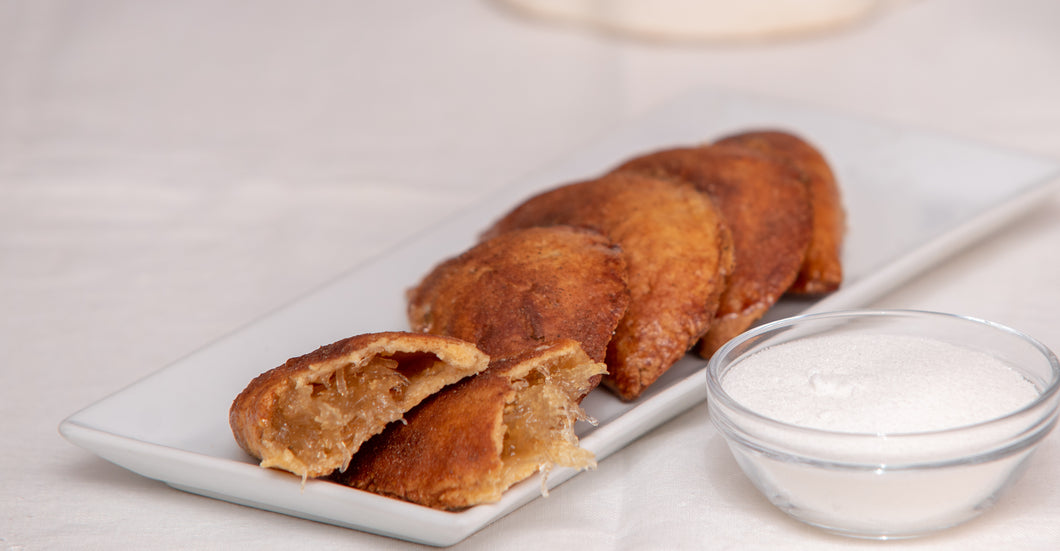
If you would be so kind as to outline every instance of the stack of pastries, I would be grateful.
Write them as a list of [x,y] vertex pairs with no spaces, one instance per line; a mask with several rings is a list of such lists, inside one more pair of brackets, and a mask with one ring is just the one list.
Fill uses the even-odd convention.
[[460,255],[443,261],[407,292],[409,330],[358,335],[319,349],[256,377],[232,403],[229,421],[238,444],[263,465],[289,471],[303,478],[318,478],[440,509],[457,510],[496,500],[513,484],[551,467],[595,468],[594,455],[579,446],[573,425],[587,418],[579,403],[600,384],[626,402],[634,400],[689,351],[708,359],[722,344],[751,326],[784,294],[821,295],[837,290],[842,281],[841,251],[845,222],[838,185],[823,155],[807,142],[791,133],[769,130],[731,135],[709,144],[662,150],[631,158],[595,179],[561,185],[526,199],[483,230],[480,241]]

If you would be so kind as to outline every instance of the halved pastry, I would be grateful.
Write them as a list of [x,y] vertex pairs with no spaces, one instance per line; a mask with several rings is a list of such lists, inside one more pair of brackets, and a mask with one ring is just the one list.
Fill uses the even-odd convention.
[[530,198],[506,215],[483,235],[488,238],[521,228],[540,226],[565,225],[585,226],[600,231],[620,246],[626,262],[631,301],[609,344],[606,357],[609,372],[603,382],[625,400],[635,399],[698,341],[711,324],[726,277],[733,268],[731,237],[718,210],[707,196],[682,183],[631,172],[620,172],[589,181],[565,185]]
[[229,421],[237,443],[249,454],[261,460],[261,466],[284,469],[305,478],[322,476],[345,467],[364,441],[383,430],[388,423],[402,418],[404,413],[438,390],[467,376],[485,371],[490,358],[470,343],[442,336],[397,332],[385,332],[354,336],[317,349],[258,376],[236,397],[230,409]]
[[565,340],[530,350],[518,356],[495,360],[487,371],[444,389],[407,414],[405,423],[393,423],[383,433],[366,442],[345,471],[334,474],[332,479],[342,484],[436,508],[455,510],[498,500],[507,488],[541,470],[546,472],[555,465],[577,468],[595,468],[594,454],[580,447],[573,428],[576,420],[586,417],[576,400],[588,390],[589,381],[605,371],[604,364],[592,361],[575,341]]
[[736,146],[715,145],[705,147],[667,149],[632,159],[620,166],[618,171],[635,171],[657,176],[668,176],[685,182],[708,195],[719,209],[732,236],[735,265],[722,294],[715,318],[709,330],[699,344],[698,351],[704,357],[709,357],[727,341],[750,327],[788,290],[798,274],[810,242],[812,212],[808,192],[792,169],[762,154]]
[[437,266],[408,294],[408,317],[412,330],[451,336],[474,343],[492,357],[506,357],[561,338],[577,340],[593,360],[603,361],[608,343],[629,302],[625,263],[620,250],[598,231],[567,226],[554,226],[545,228],[528,228],[496,236]]
[[841,250],[845,232],[845,214],[837,181],[826,159],[816,148],[800,137],[781,131],[764,130],[741,133],[724,138],[715,143],[740,146],[757,151],[786,164],[796,170],[800,179],[809,190],[813,212],[813,230],[811,242],[799,275],[789,290],[795,294],[819,295],[835,291],[841,284],[843,277]]

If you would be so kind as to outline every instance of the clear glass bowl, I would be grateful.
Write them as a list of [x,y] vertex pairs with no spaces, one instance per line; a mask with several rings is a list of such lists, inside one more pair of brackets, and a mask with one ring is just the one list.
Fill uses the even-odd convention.
[[[1039,342],[1015,330],[983,320],[933,312],[861,310],[797,316],[757,327],[731,340],[710,359],[707,376],[708,406],[713,424],[724,437],[737,463],[762,494],[791,517],[834,533],[861,538],[889,539],[922,536],[969,520],[990,507],[1022,471],[1034,449],[1056,424],[1060,393],[1060,365],[1055,355]],[[1039,396],[1021,409],[987,421],[943,430],[886,434],[822,430],[783,422],[761,415],[738,403],[723,387],[725,376],[753,353],[793,340],[819,336],[851,334],[920,336],[987,353],[1006,363],[1034,385]]]

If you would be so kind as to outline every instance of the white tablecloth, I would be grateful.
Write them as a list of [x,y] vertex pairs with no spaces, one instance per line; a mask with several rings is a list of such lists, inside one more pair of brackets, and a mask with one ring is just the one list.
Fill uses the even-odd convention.
[[[681,44],[642,42],[528,19],[489,2],[178,2],[1,0],[0,5],[0,403],[0,542],[4,549],[415,548],[407,543],[186,494],[118,467],[64,441],[55,430],[61,419],[382,252],[395,243],[694,87],[718,86],[895,122],[1060,160],[1060,4],[1050,1],[927,0],[906,2],[847,29],[774,41]],[[829,536],[789,520],[758,496],[724,452],[701,404],[569,482],[459,544],[458,549],[528,548],[631,549],[880,549],[879,545]],[[1060,197],[1053,196],[1028,215],[879,300],[878,306],[940,310],[986,318],[1016,327],[1060,351]],[[928,538],[886,544],[899,549],[1053,549],[1060,547],[1060,436],[1053,434],[1035,457],[1028,472],[992,511],[968,525]],[[728,495],[726,508],[704,508],[703,495]]]

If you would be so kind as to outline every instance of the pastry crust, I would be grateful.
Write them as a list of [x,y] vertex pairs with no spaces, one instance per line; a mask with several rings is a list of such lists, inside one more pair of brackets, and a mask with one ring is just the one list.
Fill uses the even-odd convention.
[[618,171],[635,171],[651,175],[675,178],[708,195],[719,209],[732,236],[735,265],[720,299],[720,303],[712,325],[697,347],[699,354],[708,358],[727,341],[747,329],[775,304],[796,279],[810,243],[812,213],[808,191],[791,168],[755,151],[735,146],[716,145],[703,147],[667,149],[632,159],[621,165]]
[[345,472],[336,473],[331,480],[350,486],[436,508],[455,510],[499,500],[505,489],[539,471],[558,465],[576,468],[595,468],[593,453],[579,447],[573,428],[575,421],[585,417],[576,400],[586,392],[590,381],[605,370],[604,364],[592,361],[575,341],[567,340],[529,350],[518,356],[495,360],[487,371],[444,389],[407,414],[405,424],[395,423],[363,446]]
[[621,247],[627,267],[631,301],[609,344],[606,357],[609,372],[603,382],[625,400],[635,399],[690,348],[707,330],[713,318],[725,280],[733,267],[731,237],[718,211],[708,197],[681,183],[631,172],[607,174],[599,179],[565,185],[530,198],[506,215],[483,235],[488,238],[521,228],[564,224],[588,227],[602,232]]
[[493,358],[510,356],[562,338],[577,340],[592,359],[603,362],[608,343],[630,300],[626,280],[626,266],[620,250],[598,231],[567,226],[554,226],[545,228],[529,228],[498,235],[437,266],[414,288],[409,291],[408,316],[412,330],[455,337],[474,343]]
[[743,147],[757,151],[792,167],[809,191],[813,213],[812,239],[798,277],[788,291],[794,294],[807,295],[820,295],[835,291],[841,285],[843,277],[841,253],[846,227],[845,214],[837,181],[823,154],[802,138],[787,132],[772,130],[762,130],[737,134],[720,139],[715,143]]
[[486,369],[490,358],[470,343],[447,337],[400,332],[384,332],[354,336],[317,349],[258,376],[235,398],[229,413],[229,422],[237,443],[249,454],[261,460],[261,466],[284,469],[305,478],[322,476],[344,467],[363,442],[427,397],[445,386]]

